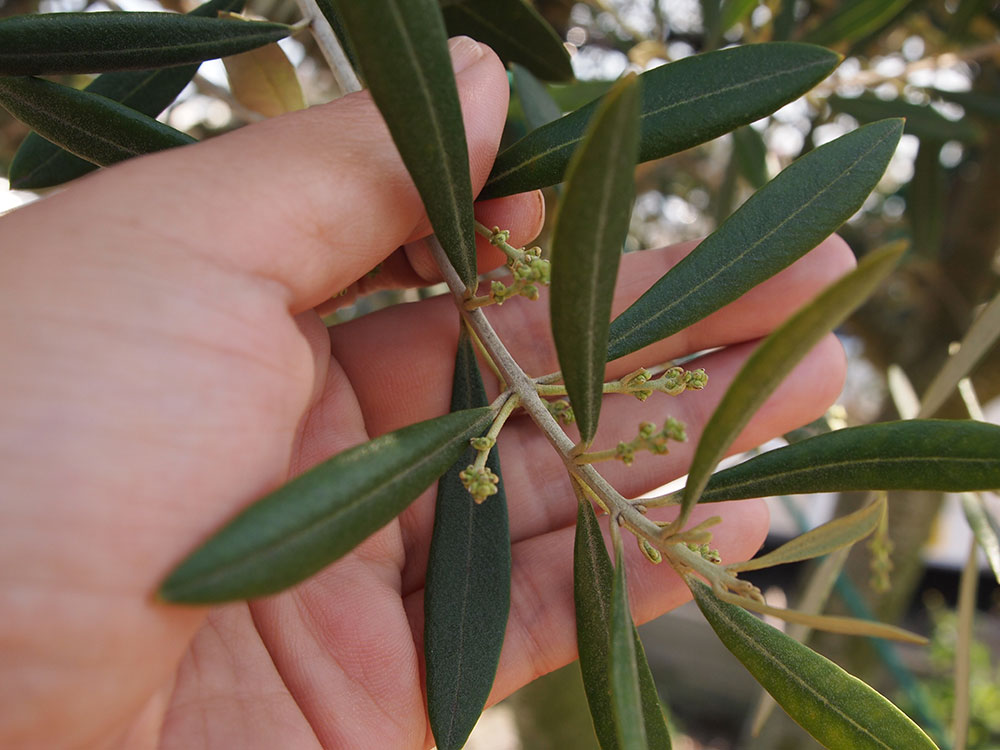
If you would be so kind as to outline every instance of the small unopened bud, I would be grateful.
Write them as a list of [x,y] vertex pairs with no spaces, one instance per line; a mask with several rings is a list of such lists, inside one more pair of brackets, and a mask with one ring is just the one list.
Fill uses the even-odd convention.
[[488,436],[483,436],[470,439],[470,444],[472,448],[478,451],[489,451],[495,444],[495,439]]
[[478,470],[474,465],[470,465],[459,474],[461,481],[476,503],[480,504],[489,496],[497,493],[499,477],[491,471],[488,466]]

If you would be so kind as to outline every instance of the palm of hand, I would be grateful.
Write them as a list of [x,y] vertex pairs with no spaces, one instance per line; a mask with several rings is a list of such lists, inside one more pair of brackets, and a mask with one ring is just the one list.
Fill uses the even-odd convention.
[[[126,164],[3,220],[0,277],[7,285],[0,349],[18,357],[2,374],[5,508],[0,530],[0,563],[18,575],[1,588],[0,697],[5,706],[0,744],[19,747],[77,746],[422,748],[429,745],[420,670],[423,578],[433,515],[433,487],[391,524],[318,576],[281,596],[204,611],[157,605],[150,594],[172,565],[242,506],[319,460],[380,433],[447,411],[458,320],[448,299],[384,311],[326,332],[312,308],[361,276],[399,245],[427,233],[419,202],[367,99],[354,98],[253,127],[201,146]],[[510,508],[514,564],[511,616],[493,699],[574,658],[571,555],[575,501],[545,440],[524,418],[514,417],[499,441]],[[662,410],[687,422],[693,439],[755,341],[846,268],[850,252],[833,240],[732,305],[675,338],[611,366],[609,377],[700,349],[725,346],[706,360],[712,388],[662,404]],[[747,448],[819,414],[839,391],[843,361],[834,341],[818,349],[758,415],[735,448]],[[459,75],[475,179],[481,185],[500,136],[507,79],[496,59],[486,56]],[[538,375],[556,369],[542,304],[514,303],[489,314],[527,372]],[[686,599],[682,584],[664,567],[635,564],[631,583],[636,621],[647,620]],[[767,524],[760,505],[744,502],[725,509],[715,539],[727,560],[753,554]],[[692,451],[689,443],[668,456],[606,471],[624,493],[640,493],[682,473]],[[623,265],[619,310],[691,246],[632,256]],[[541,220],[537,196],[521,196],[482,206],[480,221],[524,229],[526,242]],[[627,438],[649,411],[623,397],[607,411],[597,443]],[[432,274],[418,250],[389,254],[382,282],[393,285],[424,283]],[[342,156],[287,153],[333,129],[359,141],[344,154],[366,153],[364,164]],[[297,195],[294,211],[280,201],[244,219],[213,208],[215,195],[253,207],[265,181],[274,195]],[[501,262],[498,253],[480,245],[482,268]],[[247,152],[257,157],[246,180],[237,168]],[[296,156],[301,170],[282,169]]]

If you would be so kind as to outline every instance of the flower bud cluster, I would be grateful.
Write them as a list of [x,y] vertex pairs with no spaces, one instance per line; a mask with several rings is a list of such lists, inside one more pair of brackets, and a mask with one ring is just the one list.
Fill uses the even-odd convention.
[[704,559],[710,562],[718,564],[721,563],[722,558],[717,549],[712,548],[706,543],[703,544],[689,543],[686,546],[692,551],[697,553]]
[[541,257],[541,250],[538,246],[518,251],[509,261],[507,265],[511,270],[513,277],[513,283],[508,286],[499,281],[492,281],[489,297],[499,305],[514,296],[523,296],[531,300],[536,300],[539,295],[538,285],[548,285],[550,281],[550,262]]
[[626,376],[620,381],[622,390],[633,395],[641,401],[645,401],[655,390],[674,396],[679,395],[687,390],[701,390],[707,385],[708,377],[704,369],[686,370],[681,367],[671,367],[665,371],[661,377],[652,380],[652,374],[649,370],[641,369]]
[[575,415],[569,402],[563,399],[552,401],[544,401],[548,410],[559,423],[566,425],[571,424],[575,422]]
[[641,422],[637,437],[628,442],[623,441],[618,444],[615,451],[615,457],[627,465],[632,465],[637,450],[648,450],[655,454],[662,455],[669,452],[668,441],[683,442],[687,440],[684,423],[671,417],[666,420],[662,429],[658,430],[655,424],[650,422]]
[[474,465],[470,465],[458,475],[466,489],[470,493],[477,504],[482,503],[488,497],[498,492],[499,477],[488,467],[478,468]]

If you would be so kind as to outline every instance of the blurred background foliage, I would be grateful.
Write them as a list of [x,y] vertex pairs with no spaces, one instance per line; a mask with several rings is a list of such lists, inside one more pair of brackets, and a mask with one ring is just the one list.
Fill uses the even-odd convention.
[[[866,122],[895,115],[907,117],[906,134],[879,188],[840,232],[859,257],[890,240],[908,238],[912,248],[893,278],[840,332],[850,357],[849,381],[836,416],[843,425],[900,417],[887,374],[892,365],[922,394],[984,304],[997,295],[1000,264],[1000,0],[539,0],[534,4],[570,47],[576,82],[546,87],[563,112],[598,97],[625,70],[641,71],[714,48],[775,40],[801,40],[829,46],[846,56],[839,69],[812,92],[757,123],[705,145],[637,168],[637,192],[627,249],[636,251],[705,236],[751,193],[798,156]],[[930,493],[894,493],[890,498],[890,526],[876,560],[891,548],[891,586],[870,586],[872,553],[861,545],[851,555],[829,606],[906,624],[933,636],[932,648],[920,651],[824,637],[811,644],[901,703],[945,747],[956,747],[952,722],[956,698],[951,671],[960,637],[955,613],[958,572],[968,556],[970,536],[956,499]],[[782,716],[773,714],[755,740],[748,727],[758,688],[697,620],[683,611],[644,627],[644,641],[664,699],[675,709],[678,748],[809,748],[814,742]],[[534,683],[484,716],[469,748],[595,747],[576,665]],[[230,85],[234,67],[210,60],[161,119],[201,139],[273,115],[246,86]],[[967,748],[1000,748],[1000,692],[996,661],[1000,639],[995,578],[982,568],[971,658]],[[337,84],[306,34],[280,42],[308,105],[338,97]],[[187,0],[0,0],[0,15],[71,10],[190,10]],[[775,539],[857,507],[860,497],[842,496],[775,502]],[[1000,422],[1000,349],[993,345],[970,374],[989,421]],[[795,604],[813,565],[754,580],[777,603]],[[370,295],[339,311],[333,323],[384,305],[432,294],[434,290]],[[4,172],[27,129],[0,109],[0,174]],[[250,0],[247,13],[292,23],[301,16],[294,0]],[[512,141],[530,129],[514,90],[505,141]],[[968,417],[961,400],[953,397],[937,414],[951,419]],[[31,193],[0,192],[0,212],[34,197]],[[996,514],[1000,500],[985,496],[987,510]],[[89,78],[79,75],[62,81],[83,87]]]

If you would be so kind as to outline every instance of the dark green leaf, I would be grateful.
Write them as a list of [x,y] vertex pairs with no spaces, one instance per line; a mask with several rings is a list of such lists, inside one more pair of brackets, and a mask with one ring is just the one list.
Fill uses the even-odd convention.
[[522,108],[524,120],[528,130],[533,130],[559,118],[562,114],[562,109],[553,98],[546,87],[526,68],[514,63],[510,66],[512,72],[514,87]]
[[[458,474],[476,459],[476,451],[470,448],[440,479],[424,594],[424,643],[428,711],[431,728],[439,750],[462,747],[483,709],[492,686],[504,638],[510,602],[511,556],[506,500],[501,478],[497,494],[476,505]],[[470,338],[463,333],[459,343],[453,383],[451,410],[482,407],[488,403]],[[492,450],[486,464],[499,478],[500,468],[496,450]]]
[[637,88],[635,75],[621,81],[603,101],[575,155],[567,172],[568,180],[559,208],[551,245],[551,324],[561,370],[583,443],[590,443],[596,433],[603,392],[603,378],[612,300],[621,253],[629,225],[637,144]]
[[[609,678],[609,655],[612,589],[614,572],[597,519],[589,502],[585,500],[579,503],[574,553],[574,589],[579,657],[586,692],[595,730],[603,750],[615,750],[619,747],[610,695]],[[638,665],[643,717],[647,739],[655,750],[669,750],[671,743],[652,676],[637,633],[633,631]]]
[[271,594],[298,583],[340,557],[397,516],[462,454],[471,438],[481,433],[493,419],[489,408],[479,408],[453,413],[405,427],[343,452],[308,471],[244,510],[174,569],[161,586],[158,597],[169,602],[208,603],[250,598]]
[[0,105],[46,139],[83,159],[104,166],[147,153],[193,143],[193,138],[134,110],[100,96],[35,77],[0,78]]
[[795,24],[795,8],[797,4],[797,0],[781,0],[781,8],[776,12],[772,27],[772,36],[775,41],[784,41],[790,39],[794,30]]
[[713,502],[737,499],[825,492],[881,490],[920,490],[954,492],[1000,488],[1000,426],[964,420],[908,420],[845,428],[806,439],[792,445],[767,452],[712,475],[699,502]]
[[611,594],[611,617],[609,663],[609,682],[612,706],[616,722],[617,737],[622,750],[647,750],[648,746],[643,716],[635,639],[635,629],[630,612],[626,581],[621,535],[615,535],[615,568]]
[[914,255],[926,261],[936,261],[940,253],[946,218],[947,204],[947,177],[940,161],[941,141],[921,140],[915,160],[913,177],[907,187],[906,212],[910,225]]
[[767,147],[760,133],[754,128],[746,126],[732,132],[734,154],[742,175],[755,189],[761,188],[768,182]]
[[0,75],[12,76],[86,73],[157,68],[193,63],[239,53],[276,41],[289,35],[292,28],[283,24],[219,18],[211,18],[162,12],[82,12],[25,15],[0,20]]
[[858,210],[885,170],[901,135],[902,122],[895,120],[871,124],[815,149],[796,161],[750,198],[733,215],[611,324],[608,360],[616,359],[682,330],[734,300],[784,268],[813,248]]
[[721,39],[721,35],[724,30],[721,25],[722,20],[721,11],[721,4],[722,0],[700,0],[701,13],[704,32],[704,46],[705,50],[713,50],[717,48]]
[[840,43],[851,43],[871,35],[884,28],[911,4],[914,0],[850,0],[839,4],[831,15],[820,22],[805,37],[805,41],[819,45],[830,46]]
[[757,0],[724,0],[722,8],[720,26],[723,32],[727,31],[736,24],[742,22],[758,4]]
[[[141,113],[155,118],[171,103],[196,74],[200,63],[155,70],[128,71],[103,74],[94,79],[84,90],[89,93],[103,96]],[[10,164],[8,177],[12,188],[29,190],[45,188],[64,183],[81,176],[97,168],[92,162],[77,157],[35,133],[29,133],[16,152]],[[219,11],[240,12],[243,6],[243,0],[210,0],[191,11],[189,15],[215,17]]]
[[821,743],[832,750],[937,750],[936,746],[918,726],[877,692],[830,661],[736,606],[721,601],[700,581],[689,580],[696,602],[722,642],[775,699],[789,715]]
[[847,318],[894,269],[906,247],[898,243],[871,253],[863,258],[856,269],[828,287],[814,300],[802,308],[763,341],[748,359],[734,379],[703,431],[689,469],[689,475],[681,504],[681,517],[686,518],[691,509],[698,501],[714,469],[732,442],[767,399],[801,359],[827,334]]
[[402,158],[422,198],[432,226],[452,264],[468,287],[474,288],[477,274],[471,186],[467,148],[461,109],[448,49],[446,32],[436,0],[335,0],[334,4],[347,32],[370,91],[390,131]]
[[871,95],[849,98],[834,95],[827,100],[834,111],[846,113],[863,123],[894,117],[905,117],[904,132],[916,136],[922,140],[940,143],[951,140],[972,143],[981,140],[982,132],[976,124],[968,119],[952,120],[946,118],[929,105],[914,104],[900,99],[883,100]]
[[[707,141],[767,115],[810,89],[836,67],[840,58],[830,50],[794,43],[771,43],[739,47],[690,57],[643,73],[640,77],[640,132],[639,161],[646,161],[669,155]],[[480,198],[497,197],[552,185],[562,180],[571,157],[599,103],[595,101],[529,134],[499,154]]]
[[524,0],[461,0],[460,2],[448,3],[442,10],[449,36],[466,35],[487,44],[507,63],[519,63],[544,80],[561,81],[571,79],[573,74],[568,53],[561,40],[554,30],[532,5]]

